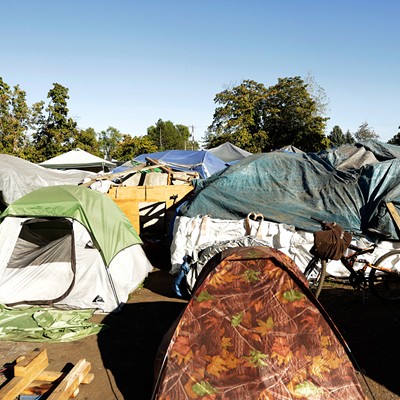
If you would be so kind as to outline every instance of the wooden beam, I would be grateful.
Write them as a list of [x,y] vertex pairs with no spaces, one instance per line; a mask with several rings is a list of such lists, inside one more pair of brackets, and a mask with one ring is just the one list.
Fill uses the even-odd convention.
[[76,395],[80,385],[86,376],[89,372],[91,368],[91,364],[82,358],[64,378],[51,394],[48,398],[48,400],[65,400],[69,399],[72,395]]
[[27,386],[36,379],[40,372],[48,366],[48,359],[46,350],[36,349],[24,358],[20,357],[19,361],[14,367],[14,378],[0,389],[0,399],[5,400],[14,400],[22,391]]
[[394,223],[398,230],[399,233],[400,231],[400,217],[395,207],[392,202],[388,202],[387,204],[386,202],[386,206],[394,222]]

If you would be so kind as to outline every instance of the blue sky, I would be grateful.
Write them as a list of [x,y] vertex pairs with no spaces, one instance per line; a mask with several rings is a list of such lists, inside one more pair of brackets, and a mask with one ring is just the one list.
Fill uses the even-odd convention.
[[158,119],[194,127],[195,140],[200,141],[211,122],[216,105],[213,100],[216,94],[249,78],[267,86],[275,85],[279,78],[311,75],[317,84],[323,88],[329,101],[327,134],[335,124],[354,133],[364,121],[386,142],[397,133],[400,122],[400,6],[399,0],[274,0],[166,0],[162,1],[148,0],[63,0],[16,0],[3,3],[0,30],[2,38],[0,75],[9,86],[19,85],[26,92],[28,104],[47,99],[48,92],[56,82],[70,89],[68,105],[71,115],[82,129],[92,127],[99,132],[111,126],[131,136],[145,135],[149,126],[154,125]]

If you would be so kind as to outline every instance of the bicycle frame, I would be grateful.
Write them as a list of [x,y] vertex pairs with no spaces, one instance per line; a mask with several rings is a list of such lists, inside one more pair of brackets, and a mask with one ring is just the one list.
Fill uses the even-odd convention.
[[[340,260],[343,265],[350,273],[350,282],[354,288],[358,288],[361,283],[366,283],[365,272],[368,267],[372,268],[376,267],[368,261],[364,259],[359,259],[359,256],[366,254],[370,254],[374,252],[377,246],[375,243],[371,246],[366,248],[360,248],[356,246],[352,245],[349,246],[349,250],[353,250],[352,254],[342,256]],[[354,264],[357,262],[365,265],[357,271],[354,268]],[[380,269],[379,267],[375,269]]]

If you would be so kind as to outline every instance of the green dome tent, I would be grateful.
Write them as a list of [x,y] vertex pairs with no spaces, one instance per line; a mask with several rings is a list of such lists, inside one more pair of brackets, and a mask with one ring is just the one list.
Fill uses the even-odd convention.
[[11,305],[24,304],[50,304],[84,308],[98,308],[106,312],[114,310],[127,300],[128,296],[145,278],[152,268],[141,246],[142,242],[129,220],[116,204],[108,197],[103,194],[81,186],[61,185],[41,188],[29,193],[8,206],[0,217],[0,303]]

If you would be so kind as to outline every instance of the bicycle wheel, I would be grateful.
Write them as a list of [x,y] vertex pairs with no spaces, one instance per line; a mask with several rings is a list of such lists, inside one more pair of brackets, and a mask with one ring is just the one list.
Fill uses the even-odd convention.
[[381,267],[385,268],[389,271],[394,271],[392,272],[386,272],[375,269],[372,268],[369,275],[369,285],[371,292],[381,299],[388,301],[396,301],[400,300],[400,250],[394,250],[385,254],[374,263],[377,267]]
[[313,257],[310,261],[305,269],[304,274],[309,283],[309,287],[312,292],[317,299],[320,294],[325,279],[326,273],[326,261],[322,260],[317,257]]

